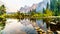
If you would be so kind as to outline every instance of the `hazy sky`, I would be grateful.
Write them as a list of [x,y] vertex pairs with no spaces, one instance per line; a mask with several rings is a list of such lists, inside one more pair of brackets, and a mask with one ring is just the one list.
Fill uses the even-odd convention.
[[38,3],[44,0],[0,0],[0,1],[4,2],[5,6],[7,7],[7,11],[12,12],[16,12],[20,7],[24,7],[25,5],[30,6],[33,4]]

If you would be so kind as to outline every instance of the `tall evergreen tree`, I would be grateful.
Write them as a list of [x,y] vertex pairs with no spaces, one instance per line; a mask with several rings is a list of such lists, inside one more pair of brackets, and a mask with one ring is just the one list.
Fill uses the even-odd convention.
[[47,3],[46,9],[49,9],[49,4]]
[[0,8],[0,26],[4,26],[3,27],[5,26],[6,17],[5,19],[6,15],[6,9],[4,5],[1,5]]
[[50,8],[55,14],[53,15],[57,16],[59,12],[58,13],[57,2],[59,1],[55,0],[50,0]]
[[4,14],[5,12],[6,14],[6,9],[4,5],[0,6],[0,15]]
[[45,9],[43,7],[43,13],[45,13]]

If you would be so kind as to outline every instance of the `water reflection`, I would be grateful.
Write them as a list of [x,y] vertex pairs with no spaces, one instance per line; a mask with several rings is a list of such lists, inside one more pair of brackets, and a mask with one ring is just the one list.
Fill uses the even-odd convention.
[[45,21],[44,23],[42,19],[39,20],[36,20],[37,25],[42,29],[45,31],[47,30],[46,25]]
[[37,34],[37,33],[34,29],[32,25],[30,20],[28,19],[26,19],[20,20],[20,22],[16,19],[7,19],[5,28],[3,29],[2,34]]
[[[34,28],[34,26],[37,26],[40,27],[43,31],[46,31],[50,29],[47,29],[47,24],[41,19],[40,20],[37,20],[37,19],[36,20],[31,20],[31,19],[22,19],[22,20],[20,19],[20,21],[18,19],[11,19],[11,18],[7,19],[6,24],[5,24],[5,28],[2,30],[2,34],[37,34],[38,32],[36,31],[36,29]],[[50,23],[50,27],[49,28],[51,29],[52,28],[53,29],[56,26],[57,28],[54,29],[54,30],[60,30],[59,28],[60,25],[59,24],[60,23],[60,20],[57,21],[56,19],[47,22]],[[53,21],[55,23],[56,22],[57,25],[53,24]],[[55,33],[57,32],[52,30]],[[35,25],[33,23],[35,23]],[[56,20],[56,21],[55,20]],[[57,26],[58,26],[58,27]]]

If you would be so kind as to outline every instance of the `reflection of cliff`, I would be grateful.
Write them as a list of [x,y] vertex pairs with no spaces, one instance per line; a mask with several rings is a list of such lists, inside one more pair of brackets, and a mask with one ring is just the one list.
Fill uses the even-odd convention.
[[34,29],[32,25],[30,24],[30,20],[26,19],[24,19],[19,22],[17,21],[19,20],[13,19],[7,19],[7,22],[9,22],[5,27],[2,32],[4,34],[19,34],[17,33],[22,34],[33,34],[31,33],[36,34],[38,33],[34,30]]

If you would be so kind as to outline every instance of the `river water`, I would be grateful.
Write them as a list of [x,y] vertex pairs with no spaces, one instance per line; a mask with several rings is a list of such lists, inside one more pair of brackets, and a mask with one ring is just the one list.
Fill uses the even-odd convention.
[[[37,33],[31,23],[31,20],[29,19],[25,19],[18,21],[18,19],[9,19],[11,18],[7,19],[5,26],[6,27],[2,30],[2,34],[37,34]],[[47,30],[46,25],[46,24],[45,22],[44,24],[42,19],[40,20],[36,20],[35,22],[39,27],[45,31]],[[33,22],[32,21],[32,23],[33,23]]]

